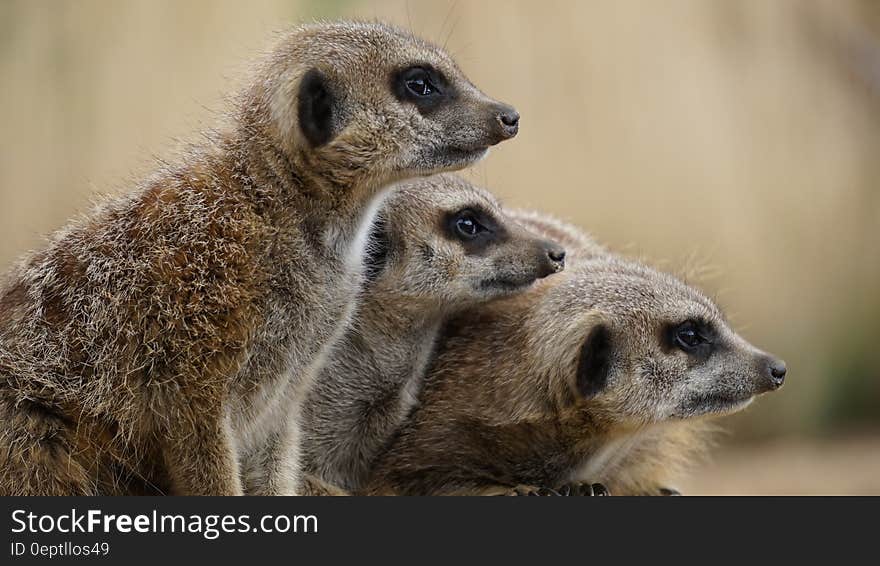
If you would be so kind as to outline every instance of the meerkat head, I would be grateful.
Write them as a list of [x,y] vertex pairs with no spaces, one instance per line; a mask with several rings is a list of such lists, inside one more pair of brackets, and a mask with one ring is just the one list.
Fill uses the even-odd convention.
[[612,422],[637,426],[670,420],[731,413],[744,408],[758,395],[781,387],[787,371],[784,362],[754,347],[732,330],[717,305],[696,289],[671,276],[632,262],[609,256],[586,261],[550,290],[539,306],[538,317],[547,322],[539,331],[543,337],[557,335],[555,344],[536,346],[544,349],[543,363],[556,366],[567,398],[574,397],[580,405]]
[[308,171],[332,172],[332,182],[349,186],[361,183],[382,184],[405,177],[463,168],[482,158],[491,146],[517,135],[520,115],[511,107],[487,97],[468,80],[445,51],[404,31],[382,23],[340,22],[305,25],[292,31],[268,60],[251,96],[245,99],[244,116],[251,115],[250,124],[266,129],[294,163],[306,163]]
[[492,195],[456,176],[447,174],[401,183],[385,202],[375,222],[367,248],[366,273],[372,285],[387,287],[397,295],[416,300],[432,301],[439,306],[460,306],[510,294],[525,288],[536,280],[564,270],[565,251],[557,244],[529,232],[508,218]]

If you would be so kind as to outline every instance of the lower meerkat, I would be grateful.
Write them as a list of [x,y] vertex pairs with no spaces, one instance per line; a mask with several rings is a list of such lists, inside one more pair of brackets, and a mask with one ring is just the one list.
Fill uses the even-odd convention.
[[[361,487],[377,454],[384,448],[417,401],[425,368],[444,320],[454,313],[524,289],[536,280],[563,270],[565,251],[558,244],[528,232],[508,218],[492,195],[451,174],[407,182],[395,190],[379,212],[368,246],[366,265],[368,277],[349,330],[333,349],[304,406],[302,455],[305,473],[350,492]],[[303,492],[314,492],[314,478]]]
[[263,494],[293,493],[297,484],[297,434],[296,401],[304,396],[327,348],[345,328],[359,285],[363,244],[373,214],[388,184],[405,178],[465,167],[485,156],[488,147],[516,135],[519,117],[513,108],[490,99],[470,83],[446,52],[404,31],[378,23],[341,22],[306,25],[291,31],[255,71],[255,78],[236,101],[228,123],[190,150],[179,165],[162,168],[129,194],[111,199],[81,221],[72,223],[10,271],[0,287],[0,494],[79,495],[127,493],[133,490],[177,494],[241,495],[240,464],[252,465],[254,453],[262,456]]
[[784,363],[749,344],[730,328],[718,307],[702,293],[671,276],[595,248],[576,263],[569,260],[566,273],[539,282],[524,294],[488,304],[455,317],[448,325],[426,377],[420,403],[376,463],[362,493],[418,495],[443,494],[539,494],[544,487],[551,493],[593,493],[588,487],[595,482],[608,486],[612,494],[664,494],[696,453],[705,448],[705,418],[735,412],[749,404],[756,395],[781,387],[786,371]]

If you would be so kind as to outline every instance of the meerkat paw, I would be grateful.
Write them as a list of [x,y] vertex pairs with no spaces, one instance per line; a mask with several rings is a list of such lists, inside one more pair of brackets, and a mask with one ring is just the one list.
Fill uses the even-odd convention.
[[560,493],[550,488],[527,485],[520,485],[510,488],[499,494],[505,496],[559,496]]
[[610,494],[609,490],[601,483],[581,482],[570,482],[572,483],[565,484],[556,490],[562,496],[609,496]]
[[581,482],[572,482],[555,489],[545,487],[526,485],[519,485],[509,489],[500,495],[513,496],[604,496],[610,495],[608,489],[603,485],[599,483]]

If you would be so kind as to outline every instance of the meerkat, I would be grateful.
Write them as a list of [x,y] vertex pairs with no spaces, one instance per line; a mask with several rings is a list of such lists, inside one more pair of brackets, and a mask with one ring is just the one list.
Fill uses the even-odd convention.
[[187,153],[180,165],[164,167],[129,194],[108,201],[87,217],[64,228],[48,244],[13,268],[0,289],[0,494],[81,495],[124,492],[127,478],[156,493],[241,495],[240,465],[255,453],[261,454],[263,494],[294,493],[297,481],[297,408],[327,347],[340,335],[352,311],[369,222],[388,184],[409,177],[462,168],[482,158],[491,146],[517,134],[519,117],[515,110],[486,96],[469,82],[446,52],[408,33],[381,23],[340,22],[305,25],[290,32],[256,70],[254,79],[237,100],[228,123]]
[[524,294],[497,301],[454,317],[448,325],[427,375],[420,401],[387,450],[377,460],[362,494],[603,494],[605,486],[613,494],[667,494],[682,469],[704,445],[707,418],[737,412],[762,393],[779,389],[787,372],[785,363],[751,345],[731,329],[717,305],[694,287],[644,265],[606,253],[568,263],[565,273],[539,282]]
[[[508,219],[493,195],[459,178],[449,174],[407,182],[388,198],[376,218],[368,244],[365,264],[368,275],[352,323],[343,338],[337,342],[303,407],[302,451],[304,472],[349,492],[360,488],[374,458],[385,445],[417,401],[421,379],[443,321],[456,312],[524,289],[536,280],[563,270],[566,251],[553,241],[532,234]],[[314,480],[302,491],[314,493]]]

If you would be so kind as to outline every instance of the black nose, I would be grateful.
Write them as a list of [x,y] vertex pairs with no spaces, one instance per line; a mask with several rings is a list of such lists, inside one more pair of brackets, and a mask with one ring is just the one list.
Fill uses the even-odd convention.
[[773,359],[768,363],[768,372],[770,376],[773,387],[778,388],[783,385],[787,371],[787,368],[785,362],[781,360]]
[[512,138],[518,133],[520,117],[519,113],[512,107],[502,105],[498,107],[495,119],[497,126],[497,132],[499,137],[499,141]]
[[518,113],[514,108],[509,111],[499,115],[499,119],[503,125],[509,128],[518,128],[520,117]]
[[566,251],[560,246],[556,244],[547,242],[543,245],[544,255],[544,267],[540,273],[540,277],[545,277],[552,274],[557,273],[563,270],[565,266],[565,261]]
[[555,248],[548,250],[547,254],[550,260],[559,264],[564,267],[564,262],[566,254],[565,250],[561,248]]

